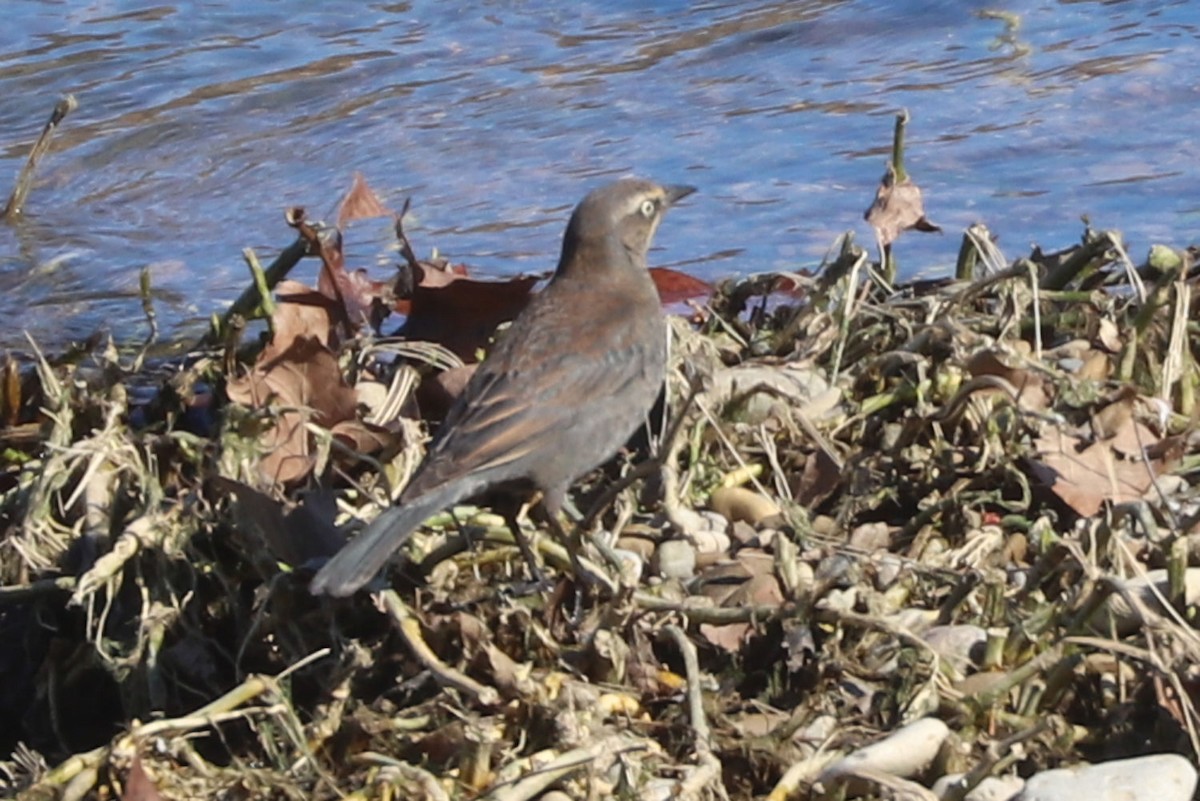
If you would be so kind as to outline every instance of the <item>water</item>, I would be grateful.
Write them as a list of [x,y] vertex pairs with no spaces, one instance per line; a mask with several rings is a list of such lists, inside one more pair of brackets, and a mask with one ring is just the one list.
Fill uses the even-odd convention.
[[[1123,229],[1135,259],[1154,242],[1189,245],[1197,216],[1192,172],[1200,154],[1189,123],[1200,92],[1200,4],[1031,0],[825,1],[658,3],[652,11],[626,0],[561,4],[544,0],[302,4],[255,0],[145,4],[119,0],[18,2],[5,3],[6,23],[0,30],[0,189],[5,194],[57,97],[73,91],[82,105],[61,128],[19,225],[0,227],[0,345],[22,347],[22,328],[51,348],[106,326],[125,339],[142,335],[137,273],[151,267],[158,314],[169,336],[191,335],[248,283],[241,248],[255,247],[265,262],[293,238],[281,215],[292,204],[326,216],[356,169],[395,207],[413,197],[410,236],[422,256],[435,248],[484,276],[552,268],[567,212],[584,191],[608,177],[634,173],[702,189],[663,224],[652,260],[708,277],[814,266],[836,235],[847,228],[872,241],[862,217],[885,165],[895,111],[910,109],[908,168],[925,190],[927,214],[947,235],[906,234],[896,246],[903,269],[930,276],[951,270],[962,227],[983,219],[1011,258],[1035,242],[1052,249],[1076,242],[1086,213],[1096,226]],[[350,264],[390,276],[390,227],[380,221],[355,223],[346,239]],[[1017,15],[1019,29],[978,13],[986,8]]]

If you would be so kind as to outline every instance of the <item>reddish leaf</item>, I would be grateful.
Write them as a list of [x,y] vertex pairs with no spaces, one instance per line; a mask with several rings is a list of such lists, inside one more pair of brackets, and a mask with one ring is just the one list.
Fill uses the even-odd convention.
[[309,246],[310,251],[318,254],[323,262],[318,281],[318,291],[337,302],[339,308],[343,310],[344,320],[349,325],[356,327],[371,319],[371,313],[376,301],[388,307],[392,301],[391,287],[388,283],[371,280],[363,270],[348,272],[345,266],[340,231],[334,231],[324,237],[308,223],[303,208],[294,208],[288,211],[287,220]]
[[677,303],[696,298],[706,298],[712,295],[713,289],[712,285],[687,274],[667,268],[651,268],[649,272],[658,290],[662,304],[668,304]]
[[356,171],[353,176],[351,187],[339,203],[336,226],[340,230],[344,230],[348,223],[357,220],[384,217],[394,217],[395,213],[386,206],[382,202],[369,186],[361,172]]
[[439,343],[469,363],[477,361],[478,351],[486,346],[498,326],[516,317],[527,305],[533,287],[541,278],[537,276],[520,276],[503,281],[479,281],[468,278],[458,277],[440,286],[418,286],[414,289],[409,316],[399,333],[411,339]]
[[126,784],[122,796],[122,801],[161,801],[162,796],[158,792],[155,786],[145,771],[141,763],[140,756],[135,754],[126,780]]

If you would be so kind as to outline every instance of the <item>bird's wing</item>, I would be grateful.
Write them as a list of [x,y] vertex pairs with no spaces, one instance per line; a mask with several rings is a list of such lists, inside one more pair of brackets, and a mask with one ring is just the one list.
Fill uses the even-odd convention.
[[[567,329],[572,335],[559,342],[533,341],[513,329],[480,366],[435,436],[423,465],[404,493],[411,498],[437,485],[470,474],[488,473],[490,481],[512,480],[524,476],[516,467],[524,457],[555,446],[553,434],[599,413],[621,395],[624,386],[645,374],[649,357],[647,347],[665,347],[661,342],[646,343],[637,331],[609,327],[604,337],[589,336],[589,330]],[[535,311],[530,322],[540,321],[542,310],[554,311],[544,305]],[[522,344],[519,352],[505,345],[520,338]],[[507,475],[504,468],[514,466],[514,472]]]

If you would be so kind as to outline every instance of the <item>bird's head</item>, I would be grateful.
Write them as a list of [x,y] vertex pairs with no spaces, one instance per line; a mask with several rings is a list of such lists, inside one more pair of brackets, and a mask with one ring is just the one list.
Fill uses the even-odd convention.
[[587,268],[588,263],[626,256],[635,265],[642,266],[653,236],[666,210],[679,200],[695,191],[694,187],[682,185],[660,185],[644,179],[627,178],[602,186],[590,192],[575,208],[566,231],[558,272],[563,273]]

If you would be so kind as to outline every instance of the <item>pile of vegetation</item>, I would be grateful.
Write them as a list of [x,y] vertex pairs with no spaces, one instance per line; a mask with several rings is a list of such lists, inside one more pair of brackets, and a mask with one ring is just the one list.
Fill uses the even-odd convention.
[[[668,270],[654,276],[674,315],[672,363],[662,409],[621,455],[575,488],[579,531],[618,554],[614,567],[589,546],[583,557],[602,580],[577,581],[565,544],[525,521],[550,583],[534,586],[503,518],[484,508],[458,507],[427,522],[373,590],[335,601],[308,593],[314,569],[393,498],[422,456],[426,439],[502,324],[517,314],[542,275],[482,282],[444,261],[418,260],[401,223],[358,178],[328,227],[288,211],[297,239],[265,270],[247,253],[255,284],[186,357],[163,360],[105,345],[24,366],[9,360],[0,381],[0,516],[0,794],[30,799],[129,798],[649,798],[863,796],[943,784],[939,797],[959,797],[988,777],[1024,777],[1060,765],[1163,752],[1200,755],[1194,696],[1200,642],[1191,621],[1200,598],[1196,357],[1192,253],[1157,246],[1135,266],[1115,232],[1087,230],[1077,246],[1006,261],[981,225],[964,233],[956,278],[896,286],[893,243],[903,230],[931,227],[900,157],[901,123],[892,163],[868,215],[880,239],[870,253],[845,237],[814,273],[754,275],[710,286]],[[398,280],[379,281],[344,264],[340,235],[355,218],[392,215],[403,262]],[[305,255],[322,260],[315,289],[282,278]],[[398,333],[381,336],[394,312],[405,316]]]

